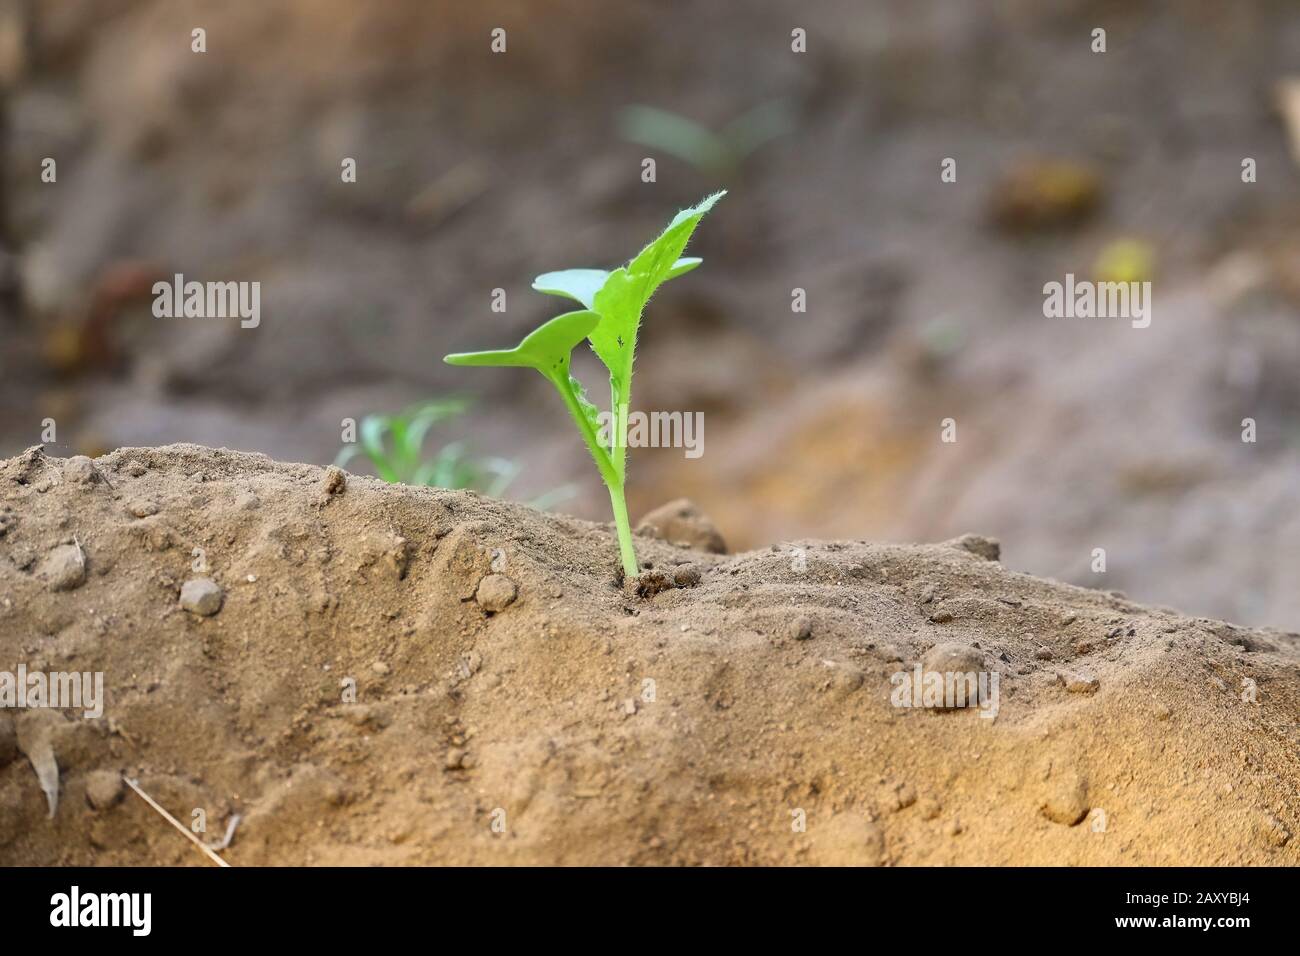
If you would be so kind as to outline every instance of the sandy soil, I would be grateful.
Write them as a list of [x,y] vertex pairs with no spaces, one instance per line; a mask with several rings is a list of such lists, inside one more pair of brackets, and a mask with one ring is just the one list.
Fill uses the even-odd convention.
[[[1300,801],[1300,635],[1239,627],[1004,570],[993,541],[975,536],[925,547],[799,540],[731,556],[641,537],[642,579],[619,585],[611,529],[461,492],[409,488],[247,454],[176,444],[61,461],[34,450],[0,464],[0,669],[103,671],[108,703],[99,721],[50,710],[0,713],[0,863],[204,864],[203,856],[117,780],[125,772],[185,823],[204,809],[209,840],[219,840],[235,813],[241,818],[225,858],[236,864],[594,863],[943,864],[1296,864]],[[937,653],[999,675],[998,712],[893,707],[891,677]],[[59,802],[52,819],[35,771],[52,754],[59,768]],[[221,596],[195,594],[195,578],[215,581]]]

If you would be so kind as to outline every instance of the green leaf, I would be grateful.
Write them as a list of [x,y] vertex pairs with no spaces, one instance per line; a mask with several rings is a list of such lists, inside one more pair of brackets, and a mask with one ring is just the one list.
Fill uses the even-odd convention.
[[437,487],[459,488],[471,486],[472,478],[468,473],[472,471],[465,463],[465,443],[457,441],[445,445],[438,453],[432,462],[427,463],[424,467],[420,483]]
[[388,430],[392,440],[392,462],[399,475],[399,480],[403,480],[418,462],[418,449],[413,450],[410,446],[407,433],[408,419],[401,415],[387,417]]
[[[588,309],[592,309],[595,297],[608,281],[611,273],[605,270],[579,268],[546,273],[539,276],[534,280],[532,288],[542,293],[566,297],[579,302]],[[702,264],[702,259],[693,257],[679,258],[666,277],[665,281],[690,271]]]
[[678,259],[667,275],[665,281],[677,277],[693,270],[699,266],[703,260],[697,257],[686,257]]
[[548,321],[528,335],[516,348],[509,350],[452,354],[443,358],[448,364],[466,366],[513,366],[534,368],[546,377],[561,395],[604,479],[608,482],[614,478],[613,467],[608,454],[596,438],[596,408],[585,398],[585,391],[577,379],[568,372],[572,349],[590,335],[601,320],[597,312],[579,311],[565,314]]
[[575,401],[583,416],[591,426],[594,432],[598,434],[600,430],[599,415],[599,410],[587,397],[585,386],[574,376],[570,374],[568,380]]
[[575,497],[578,492],[578,487],[570,483],[550,490],[539,495],[528,502],[529,506],[540,511],[546,511],[558,503]]
[[660,236],[646,247],[626,266],[613,272],[593,299],[593,308],[601,317],[600,323],[590,335],[593,348],[609,370],[615,389],[626,391],[630,382],[638,328],[644,307],[659,286],[667,280],[691,270],[699,264],[699,259],[682,259],[681,254],[700,220],[726,192],[717,192],[697,205],[679,212]]
[[463,413],[469,407],[469,401],[461,398],[453,398],[433,401],[415,407],[406,413],[410,419],[406,440],[413,450],[417,462],[421,455],[425,438],[429,429],[434,425]]
[[488,471],[487,480],[485,484],[484,493],[492,497],[502,497],[509,487],[518,476],[523,468],[517,463],[505,458],[491,458],[484,462]]
[[719,172],[732,166],[733,158],[727,141],[701,124],[682,115],[646,105],[632,105],[621,111],[618,118],[620,134],[628,141],[662,151],[704,170]]
[[595,294],[601,289],[610,275],[608,271],[597,269],[583,269],[579,268],[546,273],[537,277],[531,286],[534,290],[548,294],[568,297],[581,303],[586,309],[591,309]]
[[518,346],[509,350],[456,353],[445,356],[444,361],[449,364],[460,366],[531,367],[552,378],[566,372],[572,349],[591,334],[600,321],[600,316],[594,312],[585,310],[567,313],[552,319],[540,326],[522,340]]
[[365,416],[360,425],[360,442],[366,455],[371,461],[378,475],[386,482],[393,483],[401,480],[394,467],[384,443],[384,435],[388,427],[388,416],[378,415]]

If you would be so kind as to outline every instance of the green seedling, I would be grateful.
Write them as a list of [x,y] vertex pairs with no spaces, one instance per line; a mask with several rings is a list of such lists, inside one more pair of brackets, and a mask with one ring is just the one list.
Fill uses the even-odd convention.
[[746,160],[760,147],[773,140],[789,134],[794,129],[794,120],[788,104],[783,100],[773,100],[755,107],[716,131],[682,115],[651,106],[635,105],[624,108],[618,115],[618,127],[625,140],[667,153],[688,163],[704,174],[722,179],[736,176]]
[[[443,445],[429,458],[424,451],[425,438],[432,427],[460,416],[471,405],[467,399],[453,397],[433,400],[394,414],[370,414],[361,419],[357,444],[344,445],[334,462],[341,468],[361,454],[368,460],[376,475],[386,482],[457,489],[470,489],[494,496],[502,496],[521,472],[521,466],[511,460],[497,457],[477,458],[471,456],[465,442],[456,441]],[[530,502],[533,507],[544,509],[572,495],[573,490],[567,486],[544,494]]]
[[[644,307],[661,284],[696,268],[702,260],[681,255],[700,220],[724,194],[719,191],[694,207],[679,212],[662,234],[626,265],[612,271],[593,269],[573,269],[543,274],[532,283],[535,290],[572,299],[585,308],[550,319],[524,338],[517,347],[507,350],[450,354],[443,359],[449,364],[461,366],[513,366],[533,368],[543,375],[560,394],[610,493],[624,574],[634,578],[638,572],[624,492],[626,473],[626,423],[631,394],[632,371],[638,332]],[[572,349],[586,339],[609,373],[612,426],[608,446],[601,441],[598,408],[587,399],[585,389],[570,370]]]

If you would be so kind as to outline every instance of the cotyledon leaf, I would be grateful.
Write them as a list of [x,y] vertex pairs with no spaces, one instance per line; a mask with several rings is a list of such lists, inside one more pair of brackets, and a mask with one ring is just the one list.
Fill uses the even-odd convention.
[[610,274],[607,270],[579,268],[544,273],[536,278],[531,286],[534,290],[548,294],[568,297],[581,303],[585,308],[590,309],[595,295],[605,283]]
[[603,478],[608,482],[616,477],[607,451],[597,439],[598,414],[596,409],[586,398],[582,384],[568,371],[572,349],[588,337],[601,319],[595,312],[584,310],[564,314],[548,321],[529,334],[515,349],[451,354],[444,357],[446,363],[461,366],[500,366],[531,367],[543,374],[557,389],[578,426]]
[[589,309],[563,314],[544,323],[528,335],[514,349],[451,354],[444,357],[446,363],[459,366],[497,366],[534,368],[550,378],[566,371],[572,349],[590,335],[601,320],[599,315]]
[[[600,292],[612,274],[608,271],[597,269],[570,269],[542,274],[533,281],[532,288],[542,293],[567,297],[579,302],[588,309],[592,308],[596,294]],[[695,257],[684,257],[678,259],[663,281],[674,278],[692,270],[701,264],[702,259]]]

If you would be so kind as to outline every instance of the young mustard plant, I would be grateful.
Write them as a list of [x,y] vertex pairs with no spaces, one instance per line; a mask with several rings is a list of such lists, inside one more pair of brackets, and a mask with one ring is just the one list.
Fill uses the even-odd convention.
[[[443,361],[457,366],[518,366],[536,369],[557,389],[582,437],[610,494],[624,574],[630,578],[639,574],[625,499],[626,461],[626,430],[637,336],[644,307],[661,284],[696,268],[702,260],[681,256],[699,221],[726,192],[714,193],[696,206],[680,211],[661,234],[626,265],[612,271],[582,268],[546,273],[532,283],[535,290],[572,299],[585,308],[550,319],[528,335],[514,349],[450,354]],[[609,373],[612,426],[608,445],[601,441],[598,409],[587,399],[585,388],[570,371],[571,353],[585,338]]]

